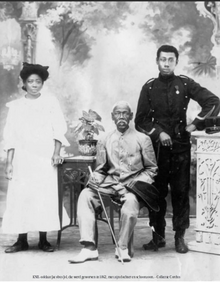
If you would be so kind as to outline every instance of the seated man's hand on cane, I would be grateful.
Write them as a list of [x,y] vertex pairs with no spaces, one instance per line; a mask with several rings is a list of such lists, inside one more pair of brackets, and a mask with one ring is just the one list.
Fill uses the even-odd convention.
[[90,186],[92,188],[98,189],[99,187],[99,182],[92,170],[90,166],[88,166],[90,174],[89,180],[88,182],[88,186]]
[[88,186],[92,188],[97,189],[99,188],[98,180],[95,178],[94,174],[90,172],[90,177],[88,182]]

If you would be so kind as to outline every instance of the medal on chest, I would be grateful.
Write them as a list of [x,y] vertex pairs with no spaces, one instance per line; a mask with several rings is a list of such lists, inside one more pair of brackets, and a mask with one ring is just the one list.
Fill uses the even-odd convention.
[[177,84],[175,87],[176,92],[175,92],[178,96],[179,92],[180,94],[179,87]]

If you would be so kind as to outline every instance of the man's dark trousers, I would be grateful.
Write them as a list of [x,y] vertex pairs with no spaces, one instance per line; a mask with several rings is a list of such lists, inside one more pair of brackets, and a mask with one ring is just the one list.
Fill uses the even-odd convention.
[[189,213],[190,209],[189,202],[190,178],[190,161],[191,156],[190,149],[183,151],[179,152],[175,152],[169,147],[160,146],[159,151],[157,147],[155,152],[158,152],[158,165],[159,169],[157,177],[156,175],[154,186],[159,190],[159,201],[160,211],[156,213],[152,211],[149,213],[150,219],[150,225],[155,227],[157,233],[164,238],[165,236],[165,230],[166,222],[165,218],[167,206],[166,197],[168,193],[168,185],[170,184],[172,206],[173,208],[173,216],[172,220],[173,224],[173,231],[184,230],[189,227]]

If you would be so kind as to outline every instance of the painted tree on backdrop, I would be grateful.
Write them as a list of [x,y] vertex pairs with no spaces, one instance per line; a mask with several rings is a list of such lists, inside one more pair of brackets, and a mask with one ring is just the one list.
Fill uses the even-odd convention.
[[[126,18],[126,15],[130,13],[130,7],[128,2],[98,2],[94,1],[88,2],[72,1],[74,2],[51,2],[42,6],[41,18],[51,30],[55,45],[58,50],[60,67],[67,66],[81,65],[85,62],[90,59],[91,55],[90,51],[96,39],[97,33],[99,30],[103,32],[103,30],[107,33],[112,31],[117,32],[123,27],[123,22]],[[66,94],[63,93],[62,99],[66,106],[64,106],[66,115],[68,117],[67,121],[69,128],[71,128],[72,122],[76,118],[73,116],[76,111],[74,111],[74,96],[71,92],[67,91]],[[67,153],[77,152],[78,148],[76,137],[72,135],[71,130],[68,130],[67,137],[71,145],[71,146],[65,149]],[[61,80],[59,87],[62,87]],[[95,36],[93,36],[93,31],[95,31]]]
[[107,32],[111,30],[117,31],[123,27],[123,21],[126,17],[126,14],[131,12],[130,9],[129,2],[114,2],[78,1],[74,2],[51,2],[47,3],[41,7],[41,17],[44,18],[45,22],[52,32],[55,41],[58,45],[60,49],[60,65],[68,60],[69,65],[78,63],[81,64],[90,57],[89,53],[91,46],[95,41],[95,39],[91,34],[92,29],[97,31],[105,29]]
[[[117,32],[121,28],[123,27],[123,20],[125,20],[127,14],[131,13],[129,2],[108,2],[86,1],[54,2],[38,1],[38,16],[44,19],[46,24],[50,29],[53,35],[54,40],[60,49],[60,66],[68,59],[70,64],[81,63],[90,57],[89,52],[91,48],[91,44],[95,41],[95,38],[88,34],[94,28],[96,31],[105,29],[107,31],[113,30]],[[14,1],[2,2],[0,4],[0,21],[6,20],[9,18],[14,18],[18,20],[22,13],[22,8],[25,2],[18,2]]]
[[163,1],[159,2],[149,1],[147,4],[147,8],[148,12],[146,13],[145,20],[141,26],[144,32],[159,46],[165,43],[176,44],[180,45],[179,49],[180,53],[184,53],[189,56],[190,60],[189,65],[185,65],[186,72],[195,76],[199,76],[203,75],[211,77],[215,77],[216,58],[211,55],[211,51],[213,47],[213,43],[210,41],[213,33],[213,25],[210,18],[201,16],[194,1],[174,1],[176,2]]
[[[59,66],[62,67],[67,62],[69,66],[80,64],[81,65],[91,57],[90,51],[95,40],[95,39],[92,35],[92,30],[96,31],[100,30],[108,32],[113,31],[118,32],[123,26],[123,20],[125,20],[127,14],[131,13],[129,2],[105,2],[87,1],[53,2],[39,1],[38,4],[38,15],[39,19],[43,20],[47,26],[51,31],[56,48],[58,48],[59,60]],[[0,21],[4,21],[10,18],[15,18],[18,22],[22,13],[22,9],[25,2],[7,1],[9,2],[0,2]],[[6,81],[3,76],[11,77],[11,85],[13,85],[13,89],[8,87],[8,86],[2,89],[0,97],[1,108],[5,108],[5,104],[9,99],[8,93],[17,93],[17,79],[20,69],[20,65],[10,74],[0,67],[0,77],[1,81]],[[70,97],[63,94],[62,99],[64,103],[65,113],[68,118],[73,111],[72,104]],[[4,126],[5,118],[5,114],[1,119]],[[2,131],[1,133],[0,139],[2,139]],[[8,92],[4,90],[8,88]]]

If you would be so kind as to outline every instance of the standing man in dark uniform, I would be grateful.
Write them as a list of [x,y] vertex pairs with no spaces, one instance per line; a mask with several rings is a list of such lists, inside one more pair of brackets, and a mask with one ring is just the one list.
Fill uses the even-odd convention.
[[[166,224],[165,217],[167,204],[165,199],[168,193],[168,185],[170,185],[173,211],[173,229],[175,232],[175,248],[178,253],[186,253],[188,248],[184,241],[185,230],[189,227],[189,210],[190,168],[191,156],[190,151],[191,147],[190,136],[194,130],[203,130],[205,117],[218,115],[220,108],[220,102],[217,96],[191,79],[185,76],[175,76],[174,70],[178,62],[179,53],[175,47],[168,45],[163,45],[158,49],[156,61],[160,72],[158,78],[152,79],[145,83],[140,93],[135,120],[135,125],[136,129],[150,136],[157,156],[159,172],[155,179],[155,185],[160,192],[160,198],[159,202],[160,210],[158,213],[149,213],[150,225],[155,227],[155,232],[153,232],[153,239],[147,244],[142,245],[146,251],[155,249],[155,243],[159,248],[166,246],[165,235],[165,228]],[[190,99],[195,100],[201,107],[201,111],[191,123],[187,125],[186,112]]]

